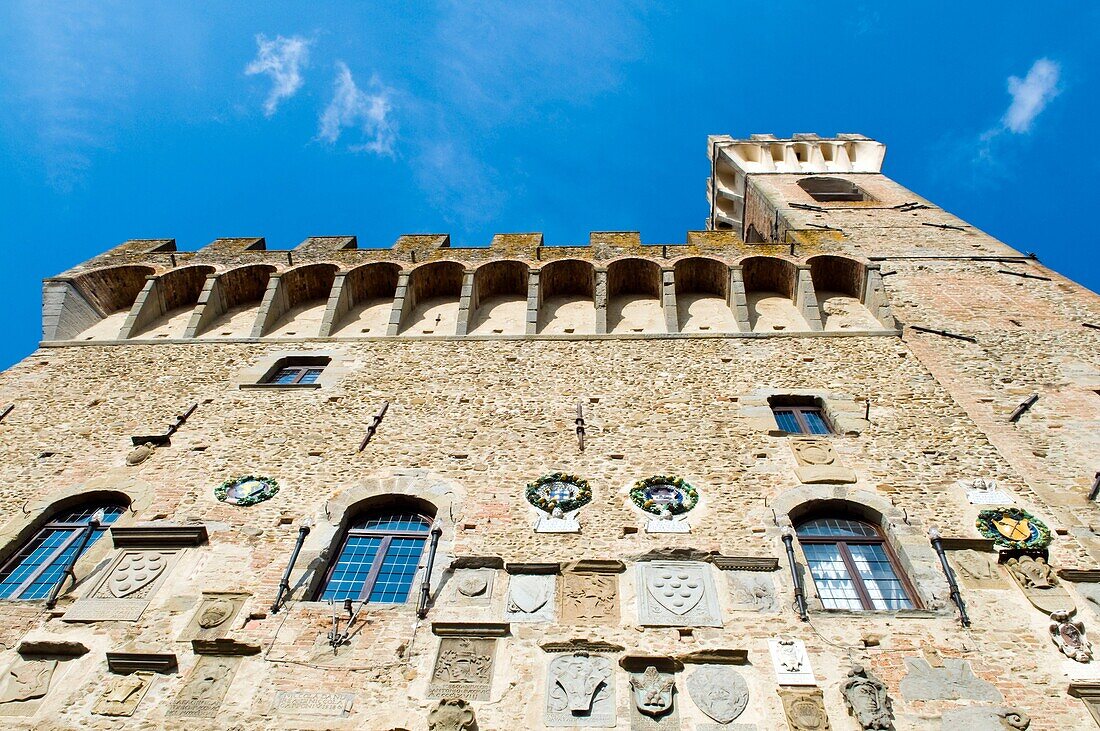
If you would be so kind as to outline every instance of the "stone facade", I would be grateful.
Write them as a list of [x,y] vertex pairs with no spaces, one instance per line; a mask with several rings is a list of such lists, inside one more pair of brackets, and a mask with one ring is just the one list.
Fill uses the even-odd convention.
[[[683,729],[872,728],[866,679],[896,729],[946,729],[951,718],[979,728],[1090,728],[1100,666],[1065,655],[1066,626],[1099,622],[1100,546],[1096,506],[1088,501],[1100,438],[1100,298],[883,177],[881,144],[855,135],[824,141],[805,135],[789,140],[712,138],[711,230],[688,233],[685,244],[642,245],[637,233],[593,232],[588,246],[544,246],[538,234],[499,235],[486,248],[454,249],[444,235],[405,236],[390,249],[359,249],[353,237],[310,238],[292,251],[267,251],[262,239],[221,239],[196,252],[177,252],[171,240],[130,241],[44,283],[43,344],[0,377],[0,460],[3,560],[9,561],[56,513],[89,500],[119,499],[130,506],[78,560],[56,603],[0,599],[0,711],[6,728],[93,729],[529,729],[575,727]],[[910,587],[913,608],[865,612],[825,609],[798,539],[792,546],[810,621],[799,619],[782,527],[824,510],[857,517],[879,530]],[[348,526],[364,507],[400,504],[427,515],[440,530],[432,575],[424,552],[406,603],[382,604],[315,600]],[[1003,495],[1051,528],[1050,546],[1014,552],[981,535],[974,520]],[[699,493],[678,532],[646,532],[652,518],[630,494],[637,481],[676,474]],[[548,515],[528,502],[526,485],[558,472],[584,478],[592,498],[569,513],[577,531],[537,531]],[[836,434],[800,441],[779,428],[771,408],[785,399],[814,399]],[[938,527],[972,624],[964,629],[927,530]],[[297,361],[324,368],[314,384],[265,384],[276,368]],[[808,176],[847,180],[838,200],[818,200],[801,184]],[[226,502],[215,491],[240,476],[254,477]],[[272,608],[299,536],[302,544],[278,608]],[[424,578],[431,579],[423,618],[416,611]],[[1052,624],[1049,604],[1078,611]]]

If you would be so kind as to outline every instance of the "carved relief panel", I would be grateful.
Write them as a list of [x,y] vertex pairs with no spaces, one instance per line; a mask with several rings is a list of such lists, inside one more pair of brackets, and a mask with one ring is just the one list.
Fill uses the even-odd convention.
[[653,666],[648,666],[643,673],[634,673],[630,674],[631,702],[631,728],[636,731],[680,729],[675,699],[676,692],[675,678],[672,674],[659,671]]
[[749,699],[749,688],[744,678],[732,667],[721,665],[703,665],[686,677],[686,686],[691,699],[702,712],[719,724],[729,724],[741,715],[747,706]]
[[780,694],[783,704],[785,717],[790,731],[828,731],[831,727],[823,703],[823,696],[821,691],[816,689],[781,689]]
[[460,606],[486,606],[491,603],[495,579],[497,571],[491,568],[480,568],[476,569],[459,569],[455,571],[453,582],[454,586],[453,601]]
[[127,675],[110,675],[103,691],[92,708],[92,712],[99,715],[122,717],[132,716],[138,705],[145,696],[152,685],[155,675],[151,672],[135,672]]
[[1039,556],[1022,555],[1018,557],[1009,558],[1005,563],[1010,575],[1020,587],[1029,601],[1038,609],[1048,615],[1057,611],[1066,611],[1072,614],[1076,609],[1075,603],[1058,579],[1044,557]]
[[822,438],[801,437],[788,440],[797,463],[796,475],[800,482],[809,484],[828,483],[853,483],[857,481],[855,472],[843,466],[830,440]]
[[428,696],[435,698],[458,698],[468,700],[489,701],[495,653],[495,640],[490,638],[462,637],[442,637],[428,689]]
[[709,564],[699,562],[673,561],[649,561],[638,563],[636,568],[639,622],[644,625],[657,626],[701,626],[722,627],[722,621]]
[[33,714],[39,707],[40,701],[49,691],[58,667],[58,659],[36,658],[30,659],[18,656],[5,670],[0,678],[0,716],[21,716]]
[[779,602],[777,598],[773,578],[770,572],[735,570],[722,572],[727,576],[734,604],[734,609],[741,611],[750,611],[768,613],[776,613],[779,609]]
[[848,711],[856,720],[862,731],[888,731],[893,728],[893,715],[892,705],[885,686],[878,678],[859,664],[849,670],[847,679],[842,687],[842,691]]
[[556,656],[549,664],[547,678],[545,724],[551,727],[575,727],[579,726],[614,727],[616,723],[614,676],[614,666],[608,657],[583,652]]
[[77,600],[63,617],[63,621],[136,621],[144,611],[153,595],[177,560],[180,553],[179,549],[128,549],[120,552],[103,577],[85,597]]
[[205,655],[201,656],[174,700],[167,708],[166,715],[171,716],[201,717],[212,718],[216,716],[228,691],[240,659],[235,657]]
[[1004,589],[1008,588],[996,563],[995,557],[988,553],[972,550],[953,550],[949,555],[951,565],[957,577],[964,587],[972,589]]
[[244,593],[204,592],[198,608],[181,637],[185,640],[201,639],[206,640],[224,637],[233,627],[233,623],[249,595]]
[[527,574],[517,573],[509,576],[509,591],[505,611],[505,620],[512,622],[548,622],[554,620],[554,591],[557,578],[556,574]]
[[773,638],[768,641],[778,684],[783,685],[816,685],[816,681],[804,643],[799,640],[784,638]]
[[620,621],[618,594],[618,578],[615,573],[569,571],[562,575],[561,622],[569,624],[597,624],[610,622],[616,624]]

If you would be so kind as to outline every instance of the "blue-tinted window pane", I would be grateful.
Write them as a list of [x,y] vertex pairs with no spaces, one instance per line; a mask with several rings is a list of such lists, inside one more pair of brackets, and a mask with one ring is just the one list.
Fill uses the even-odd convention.
[[912,604],[894,570],[882,545],[873,545],[848,545],[849,550],[875,608],[879,610],[911,609]]
[[351,529],[385,531],[420,532],[427,533],[430,527],[430,522],[422,516],[410,513],[397,513],[391,514],[375,515],[361,519],[352,524]]
[[303,384],[311,384],[316,383],[323,370],[320,368],[310,368],[305,370],[305,372],[299,382]]
[[796,529],[799,536],[849,537],[878,537],[877,533],[873,527],[862,522],[844,519],[832,519],[822,518],[808,521],[800,524]]
[[776,409],[774,412],[778,427],[783,431],[790,433],[800,433],[801,429],[794,413],[790,410]]
[[74,524],[87,524],[92,516],[99,510],[103,510],[103,519],[100,524],[107,525],[112,523],[121,515],[125,512],[125,507],[116,505],[112,506],[103,506],[94,505],[76,509],[66,514],[61,515],[50,521],[51,524],[57,523]]
[[368,576],[383,538],[374,536],[365,536],[349,535],[328,581],[320,598],[323,601],[342,601],[346,599],[357,600],[362,592],[363,586]]
[[[62,576],[65,568],[72,559],[81,540],[80,529],[47,529],[41,531],[19,551],[0,575],[0,598],[17,599],[37,599],[46,597]],[[99,529],[92,533],[84,550],[91,546],[107,529]],[[25,589],[19,592],[19,587],[40,569],[42,570]]]
[[300,370],[296,368],[282,368],[270,379],[270,383],[277,384],[293,384]]
[[836,544],[803,544],[803,550],[808,562],[813,579],[823,605],[827,609],[844,609],[860,611],[863,607],[856,587],[849,574]]
[[802,416],[808,428],[810,434],[827,434],[831,433],[828,426],[820,412],[806,410],[802,412]]
[[369,597],[369,602],[388,603],[401,603],[407,600],[419,563],[425,542],[423,538],[395,538],[391,542],[382,562],[380,570]]

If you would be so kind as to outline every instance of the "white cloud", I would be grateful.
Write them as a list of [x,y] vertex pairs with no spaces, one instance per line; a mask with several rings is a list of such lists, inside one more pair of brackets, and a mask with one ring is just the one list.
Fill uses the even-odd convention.
[[282,100],[291,98],[303,85],[302,68],[307,64],[310,41],[300,36],[284,37],[280,35],[273,40],[268,40],[262,33],[256,36],[258,49],[256,58],[251,61],[244,70],[247,75],[268,74],[273,82],[272,88],[264,104],[265,115],[271,116],[275,113],[279,104]]
[[333,98],[320,116],[318,138],[333,145],[339,140],[345,129],[356,130],[361,134],[363,141],[349,145],[349,149],[356,151],[365,151],[392,156],[396,139],[396,127],[390,116],[392,109],[392,91],[381,84],[376,77],[371,77],[370,84],[373,93],[366,93],[358,87],[347,65],[338,60]]
[[1033,122],[1046,106],[1060,91],[1058,85],[1060,73],[1060,68],[1058,64],[1046,58],[1041,58],[1034,63],[1024,79],[1012,75],[1007,81],[1008,90],[1012,97],[1012,103],[1002,119],[1003,128],[1015,134],[1028,133]]

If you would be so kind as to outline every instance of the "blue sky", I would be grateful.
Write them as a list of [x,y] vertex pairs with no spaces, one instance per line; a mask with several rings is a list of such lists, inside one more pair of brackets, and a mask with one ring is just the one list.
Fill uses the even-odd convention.
[[40,335],[40,281],[128,238],[171,237],[186,251],[223,236],[265,236],[271,248],[291,247],[309,235],[356,234],[361,246],[388,246],[402,232],[450,232],[455,245],[485,245],[494,232],[543,231],[549,244],[584,242],[590,230],[640,230],[646,242],[678,242],[705,220],[706,134],[862,132],[888,144],[885,172],[913,190],[1095,290],[1100,283],[1090,211],[1100,165],[1095,146],[1100,5],[1067,2],[927,3],[693,2],[446,2],[221,3],[9,2],[0,7],[0,248],[8,306],[0,367],[29,354]]

